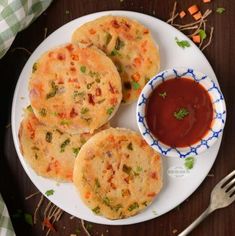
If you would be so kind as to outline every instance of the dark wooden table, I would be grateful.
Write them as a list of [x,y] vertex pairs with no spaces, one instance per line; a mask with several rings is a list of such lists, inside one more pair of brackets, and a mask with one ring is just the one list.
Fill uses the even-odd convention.
[[[140,12],[154,16],[165,21],[168,19],[173,6],[173,0],[166,1],[158,0],[126,0],[122,1],[118,0],[101,0],[97,1],[93,0],[55,0],[45,13],[35,21],[32,25],[22,32],[18,34],[10,50],[0,61],[1,83],[0,89],[1,93],[1,113],[0,117],[1,121],[0,152],[0,190],[12,216],[18,209],[32,214],[40,197],[36,196],[29,200],[25,200],[26,196],[38,190],[32,183],[24,171],[18,159],[13,143],[10,122],[12,98],[17,80],[21,71],[29,56],[25,51],[21,50],[12,51],[11,49],[18,47],[23,47],[32,52],[44,39],[44,29],[47,28],[49,34],[64,24],[78,17],[91,13],[106,10],[128,10]],[[187,9],[191,4],[196,3],[205,11],[206,7],[214,10],[218,7],[223,7],[227,10],[221,15],[214,12],[209,18],[208,22],[215,27],[215,34],[211,45],[205,50],[205,54],[213,67],[219,81],[223,94],[225,95],[228,113],[226,126],[221,147],[218,156],[214,165],[210,172],[212,175],[208,176],[194,193],[184,202],[177,208],[153,220],[129,226],[111,226],[92,224],[93,228],[89,229],[92,235],[113,235],[117,236],[122,235],[159,235],[163,236],[176,235],[192,222],[207,206],[212,188],[220,179],[235,168],[235,51],[235,2],[227,0],[218,1],[214,0],[209,4],[202,4],[202,0],[187,0],[183,1],[179,1],[179,9]],[[218,210],[193,231],[191,235],[199,236],[228,236],[235,235],[235,203],[229,207],[222,210]],[[57,232],[50,235],[66,236],[75,233],[76,229],[81,228],[80,220],[75,218],[70,220],[70,214],[64,213],[60,221],[56,225]],[[42,232],[40,222],[32,227],[21,220],[13,218],[14,227],[17,235],[45,235],[46,230]],[[79,235],[85,235],[83,230]]]

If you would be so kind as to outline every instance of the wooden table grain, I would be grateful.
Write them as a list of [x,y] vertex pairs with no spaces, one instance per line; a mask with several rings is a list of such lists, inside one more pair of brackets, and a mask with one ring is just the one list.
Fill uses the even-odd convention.
[[[39,195],[25,201],[25,196],[38,191],[24,171],[19,161],[14,147],[10,125],[11,107],[14,90],[19,75],[29,56],[24,50],[11,50],[17,47],[23,47],[32,52],[43,40],[46,27],[49,34],[64,24],[74,19],[87,14],[107,10],[127,10],[139,12],[154,16],[165,21],[168,19],[173,6],[174,0],[163,1],[159,0],[92,0],[54,0],[50,7],[31,25],[25,30],[18,34],[11,48],[0,62],[1,84],[0,88],[1,100],[1,112],[0,119],[1,123],[0,148],[0,191],[8,207],[11,216],[15,214],[18,209],[32,214],[39,199]],[[198,4],[204,12],[208,7],[214,10],[218,7],[223,7],[227,10],[221,15],[214,11],[208,20],[208,24],[215,27],[215,34],[212,43],[204,52],[215,72],[226,100],[228,115],[222,142],[218,156],[208,176],[194,193],[178,207],[163,215],[147,222],[126,226],[111,226],[92,224],[90,231],[91,235],[133,236],[165,236],[176,235],[191,223],[208,205],[210,193],[214,185],[224,176],[235,168],[235,46],[235,2],[227,0],[214,0],[209,4],[203,4],[201,0],[178,0],[179,9],[186,9],[193,4]],[[235,203],[229,207],[215,212],[193,231],[190,235],[199,236],[226,236],[235,235]],[[64,213],[60,221],[56,226],[57,232],[50,235],[65,236],[75,233],[76,229],[81,229],[80,220],[75,218],[71,219],[69,214]],[[40,223],[31,226],[18,219],[13,218],[13,224],[17,235],[31,235],[38,236],[45,235],[47,231],[42,231]],[[83,230],[77,235],[85,235]]]

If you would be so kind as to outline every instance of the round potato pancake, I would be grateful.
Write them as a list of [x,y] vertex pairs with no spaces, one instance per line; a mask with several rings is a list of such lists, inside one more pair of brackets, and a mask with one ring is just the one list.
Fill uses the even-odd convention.
[[30,101],[34,112],[39,121],[48,126],[52,127],[56,127],[63,131],[73,134],[87,132],[92,132],[107,122],[116,111],[122,99],[122,89],[121,80],[116,68],[112,61],[100,50],[92,48],[80,48],[76,45],[71,44],[67,44],[51,50],[43,54],[33,66],[33,70],[29,84],[29,89]]
[[160,156],[145,142],[139,134],[130,130],[121,128],[110,128],[100,132],[92,137],[83,145],[75,162],[73,176],[74,183],[79,192],[81,197],[84,202],[95,214],[102,215],[107,218],[112,219],[117,219],[129,217],[138,213],[148,206],[159,192],[162,186],[162,165]]
[[[46,126],[39,122],[35,116],[32,111],[27,111],[23,120],[21,123],[19,131],[19,138],[21,150],[22,154],[26,160],[35,171],[39,175],[46,177],[55,179],[59,181],[69,182],[72,181],[73,169],[75,160],[79,152],[81,147],[93,134],[88,133],[72,135],[62,132],[58,129],[54,129]],[[96,131],[97,132],[101,130],[109,127],[108,123]]]
[[72,40],[73,43],[84,46],[89,46],[94,45],[103,51],[115,64],[120,74],[122,81],[123,103],[130,103],[136,100],[147,81],[152,77],[159,72],[160,66],[160,59],[158,47],[155,44],[149,30],[145,26],[134,20],[125,17],[117,16],[112,16],[104,16],[87,23],[81,26],[73,33]]

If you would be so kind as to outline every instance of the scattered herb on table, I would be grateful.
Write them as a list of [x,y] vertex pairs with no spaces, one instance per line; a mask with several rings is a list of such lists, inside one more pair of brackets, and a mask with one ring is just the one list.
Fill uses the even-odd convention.
[[189,157],[185,159],[184,166],[188,169],[192,169],[193,167],[195,162],[195,158],[193,157]]
[[190,45],[189,41],[185,40],[181,40],[181,41],[177,39],[179,38],[175,37],[175,40],[178,46],[184,49],[184,48],[189,47],[190,47]]
[[201,28],[198,32],[199,36],[200,36],[201,40],[205,40],[207,36],[205,31],[202,29]]
[[32,226],[33,224],[33,219],[31,214],[27,213],[24,214],[24,219],[26,223]]
[[176,112],[174,112],[174,116],[177,120],[181,120],[185,118],[189,113],[189,111],[185,108],[181,108]]
[[54,194],[55,191],[53,189],[49,189],[51,190],[48,190],[45,192],[46,196],[50,196]]
[[45,117],[47,114],[47,112],[45,108],[42,108],[39,112],[39,114],[43,117]]
[[216,10],[217,13],[221,14],[225,12],[225,8],[222,7],[218,7]]

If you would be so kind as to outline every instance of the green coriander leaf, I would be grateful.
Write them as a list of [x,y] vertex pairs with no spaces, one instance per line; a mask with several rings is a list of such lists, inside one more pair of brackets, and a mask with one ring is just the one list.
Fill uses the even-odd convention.
[[45,138],[48,143],[51,143],[52,139],[52,133],[51,132],[47,132],[46,135],[46,137]]
[[76,158],[80,150],[80,148],[77,148],[73,147],[72,149],[75,156]]
[[219,6],[216,10],[216,12],[220,14],[224,13],[225,9],[226,8],[220,7]]
[[139,204],[136,202],[135,202],[129,206],[128,209],[130,211],[135,210],[133,209],[139,208]]
[[122,171],[129,175],[131,174],[132,168],[124,164],[122,168]]
[[111,115],[113,113],[114,109],[114,107],[110,107],[112,108],[107,109],[107,111],[106,111],[108,115]]
[[32,216],[31,214],[25,213],[24,215],[24,219],[26,223],[32,226],[33,225],[33,221]]
[[69,138],[65,140],[60,146],[61,149],[60,152],[64,152],[65,151],[65,147],[70,143],[70,139]]
[[46,99],[48,99],[55,96],[58,90],[58,86],[56,85],[54,81],[52,81],[50,82],[51,88],[50,92],[46,95]]
[[177,120],[181,120],[189,114],[189,111],[185,108],[181,108],[176,112],[174,112],[174,116]]
[[159,93],[159,96],[163,98],[164,100],[167,94],[165,93],[167,92],[162,92],[164,93]]
[[181,40],[181,41],[177,39],[179,38],[175,37],[175,40],[178,46],[183,48],[188,47],[190,47],[190,43],[186,40]]
[[132,85],[134,89],[134,90],[138,90],[140,88],[140,84],[134,81],[132,81]]
[[127,147],[129,150],[133,150],[133,146],[131,141],[127,146]]
[[193,167],[195,162],[195,158],[193,157],[189,157],[185,159],[184,166],[188,169],[192,169]]
[[48,190],[45,192],[46,196],[50,196],[54,194],[55,191],[53,189],[49,189],[51,190]]
[[117,51],[119,50],[113,49],[110,54],[110,56],[120,56],[121,54]]
[[201,39],[202,40],[206,39],[207,36],[205,31],[201,29],[200,28],[199,32],[198,32]]
[[60,124],[63,125],[70,125],[70,121],[68,120],[61,120]]
[[86,66],[81,66],[80,69],[81,72],[84,73],[86,72]]
[[100,207],[98,206],[93,209],[92,210],[95,214],[99,214],[100,212]]

